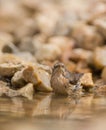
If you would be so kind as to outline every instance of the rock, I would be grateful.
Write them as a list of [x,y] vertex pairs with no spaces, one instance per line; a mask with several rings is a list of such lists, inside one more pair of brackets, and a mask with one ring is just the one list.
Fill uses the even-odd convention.
[[105,15],[103,16],[97,17],[93,22],[93,24],[97,27],[98,31],[102,34],[105,39],[106,39],[106,16]]
[[29,11],[34,12],[39,9],[38,8],[38,6],[39,8],[38,3],[40,3],[34,0],[28,1],[30,0],[22,0],[21,3],[23,8],[24,8]]
[[23,76],[23,68],[21,71],[17,71],[12,78],[11,81],[12,86],[17,89],[18,88],[19,88],[23,87],[26,83]]
[[20,93],[18,91],[10,89],[8,85],[7,87],[7,84],[5,82],[1,81],[0,82],[0,96],[3,96],[4,95],[9,97],[20,96]]
[[26,52],[19,52],[15,54],[15,55],[21,59],[22,59],[25,63],[27,58],[27,62],[36,62],[36,58],[29,52],[28,51]]
[[74,49],[71,51],[70,60],[77,62],[80,61],[84,61],[88,63],[91,63],[93,54],[92,51],[83,49],[81,48],[77,48],[75,49]]
[[12,43],[7,44],[9,43],[5,44],[2,48],[2,52],[5,53],[14,53],[15,54],[19,52],[18,48]]
[[94,86],[93,92],[97,94],[97,95],[101,94],[105,94],[106,92],[106,82],[102,79],[100,79],[96,81],[95,84],[95,88]]
[[30,100],[34,99],[33,98],[34,91],[33,84],[31,83],[29,83],[17,91],[19,92],[21,96],[28,98]]
[[102,79],[106,82],[106,67],[104,67],[104,68],[101,75]]
[[36,50],[36,49],[32,41],[31,37],[27,37],[23,38],[21,42],[18,46],[20,51],[21,51],[25,52],[23,51],[27,52],[31,52],[29,53],[34,54]]
[[0,95],[1,97],[4,93],[4,92],[8,90],[8,87],[6,82],[0,80]]
[[75,72],[82,73],[92,72],[91,71],[91,70],[89,66],[92,62],[93,55],[92,51],[83,49],[81,48],[78,48],[74,49],[71,51],[70,60],[76,63],[77,63],[75,68]]
[[35,19],[35,20],[37,23],[38,29],[39,27],[40,32],[48,36],[51,36],[53,34],[56,23],[59,17],[59,16],[58,12],[55,11],[55,7],[54,9],[49,8],[49,10],[47,7],[46,11],[44,11],[41,13],[37,13]]
[[80,79],[80,82],[82,86],[86,89],[86,88],[90,88],[94,86],[94,83],[92,77],[92,73],[84,73]]
[[96,94],[104,94],[105,93],[106,95],[106,85],[101,86],[97,87],[96,87],[94,91]]
[[[4,32],[0,32],[0,41],[5,42],[3,43],[8,43],[8,44],[13,42],[13,36],[11,34]],[[0,44],[1,44],[1,43],[0,42]]]
[[0,53],[4,53],[2,52],[7,53],[14,53],[18,52],[18,48],[12,43],[8,41],[0,39]]
[[63,13],[62,12],[57,22],[56,21],[56,25],[55,25],[53,34],[57,36],[65,36],[69,35],[72,30],[72,28],[79,19],[79,17],[80,16],[76,15],[76,12],[72,12],[71,10],[66,11],[65,9]]
[[75,63],[72,61],[67,61],[69,62],[65,62],[65,65],[68,71],[69,70],[71,72],[75,72],[76,68],[76,63]]
[[1,55],[0,56],[0,75],[3,76],[13,76],[15,73],[16,72],[22,69],[24,66],[23,62],[18,58],[16,56],[9,54],[3,54]]
[[[48,43],[54,44],[59,47],[60,47],[60,49],[64,51],[65,49],[66,51],[68,47],[70,50],[74,47],[74,41],[73,40],[68,38],[69,37],[63,36],[53,36],[48,39]],[[66,47],[66,45],[67,45],[67,46]]]
[[22,64],[18,64],[6,63],[2,63],[4,64],[0,64],[0,75],[3,76],[13,76],[15,72],[16,72],[22,69],[23,67],[23,65]]
[[51,75],[52,71],[52,68],[49,66],[41,64],[36,63],[36,65],[38,68],[46,71]]
[[101,69],[106,66],[106,57],[105,59],[106,53],[106,46],[102,47],[101,48],[99,47],[98,47],[94,50],[93,59],[94,66],[98,69]]
[[48,36],[41,33],[40,34],[36,34],[33,38],[32,41],[32,45],[33,43],[34,49],[35,51],[41,47],[41,45],[45,44],[47,42],[48,38]]
[[[88,11],[89,15],[88,20],[90,24],[94,24],[92,23],[97,19],[99,19],[103,14],[105,17],[106,11],[106,5],[104,1],[102,0],[98,1],[100,0],[96,1],[93,1],[93,3],[91,3],[90,8],[89,6]],[[95,7],[95,8],[94,9],[94,7]]]
[[77,24],[73,27],[72,36],[76,41],[76,44],[80,47],[86,49],[94,50],[95,48],[96,47],[104,44],[102,43],[104,42],[102,36],[98,33],[96,28],[93,26],[87,25],[82,23],[78,23],[80,24]]
[[23,76],[26,82],[30,82],[34,84],[35,88],[36,89],[40,91],[47,92],[51,92],[52,90],[50,83],[50,73],[49,73],[42,68],[41,65],[39,68],[36,64],[35,66],[33,65],[29,65],[23,72]]
[[[34,47],[36,48],[35,55],[36,59],[39,61],[54,61],[58,59],[63,59],[61,60],[67,61],[69,58],[70,52],[72,48],[74,45],[74,44],[73,40],[66,37],[59,36],[55,36],[50,38],[49,38],[46,44],[46,40],[45,43],[41,43],[40,41],[35,42],[36,38],[34,41]],[[67,47],[66,45],[67,43]]]
[[49,60],[49,61],[53,61],[59,58],[61,54],[61,51],[59,47],[53,44],[45,44],[41,46],[36,52],[35,56],[38,61]]
[[68,37],[62,36],[54,36],[50,38],[49,37],[48,43],[53,44],[59,47],[61,51],[61,58],[62,62],[67,62],[69,59],[71,54],[72,48],[73,48],[75,44],[73,39],[69,39]]
[[39,30],[37,30],[36,21],[35,22],[32,18],[24,17],[24,19],[18,23],[18,27],[17,30],[14,30],[14,33],[16,37],[16,42],[17,40],[20,44],[22,41],[25,41],[21,39],[25,39],[27,37],[31,37],[35,34],[37,34],[35,33]]
[[38,69],[37,74],[39,79],[39,83],[36,89],[43,92],[51,92],[52,90],[50,82],[51,76],[48,72],[43,69],[39,68]]
[[75,72],[82,73],[87,73],[92,72],[91,68],[89,66],[86,62],[87,61],[79,61],[76,66],[75,71]]
[[4,96],[2,95],[10,97],[22,96],[28,98],[30,101],[33,97],[34,91],[33,86],[34,85],[30,83],[24,86],[23,87],[23,88],[16,90],[10,89],[8,85],[7,87],[7,84],[5,82],[1,81],[0,82],[0,96]]
[[36,71],[34,67],[35,66],[29,65],[26,67],[27,68],[23,70],[23,77],[26,82],[30,82],[36,86],[37,85],[39,81],[37,76]]
[[106,85],[105,84],[104,80],[103,79],[99,79],[95,81],[95,87],[98,87]]
[[24,63],[21,59],[16,56],[12,54],[4,53],[5,54],[1,54],[0,57],[0,64],[4,63],[8,63],[19,64],[19,63],[24,64]]

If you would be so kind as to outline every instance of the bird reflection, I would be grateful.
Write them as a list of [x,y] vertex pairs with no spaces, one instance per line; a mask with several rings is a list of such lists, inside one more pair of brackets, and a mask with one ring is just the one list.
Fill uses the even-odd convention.
[[64,119],[68,117],[75,109],[77,105],[79,99],[72,98],[70,97],[66,97],[54,95],[51,96],[50,111],[52,116],[56,118]]
[[38,118],[42,117],[43,118],[61,118],[63,119],[68,117],[74,110],[78,102],[78,99],[73,99],[68,97],[64,97],[58,96],[51,94],[36,94],[33,100],[31,101],[29,101],[24,98],[19,98],[15,97],[11,99],[12,98],[0,98],[0,113],[5,113],[5,119],[7,116],[16,117],[22,117],[26,118],[31,117]]

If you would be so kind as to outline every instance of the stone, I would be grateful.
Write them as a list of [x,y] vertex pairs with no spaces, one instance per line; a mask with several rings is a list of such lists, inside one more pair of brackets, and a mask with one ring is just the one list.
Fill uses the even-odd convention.
[[97,47],[94,51],[93,58],[93,62],[94,66],[98,69],[101,69],[106,66],[106,46],[102,47]]

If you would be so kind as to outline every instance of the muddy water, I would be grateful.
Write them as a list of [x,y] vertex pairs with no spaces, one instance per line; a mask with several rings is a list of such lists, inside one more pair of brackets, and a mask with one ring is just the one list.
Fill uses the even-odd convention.
[[106,96],[87,95],[79,99],[75,99],[64,97],[59,97],[52,94],[37,94],[32,101],[28,101],[27,99],[23,98],[11,98],[13,99],[7,98],[3,98],[5,97],[0,98],[0,130],[5,130],[9,129],[14,130],[36,130],[34,129],[41,130],[60,130],[58,129],[65,130],[90,130],[101,130],[106,129],[106,125],[105,121],[106,117]]

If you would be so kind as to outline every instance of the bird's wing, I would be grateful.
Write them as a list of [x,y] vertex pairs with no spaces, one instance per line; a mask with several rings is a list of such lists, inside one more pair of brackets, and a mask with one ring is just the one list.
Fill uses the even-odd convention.
[[77,83],[83,74],[81,73],[72,73],[68,71],[66,71],[64,76],[69,80],[69,83],[73,84],[77,84]]

